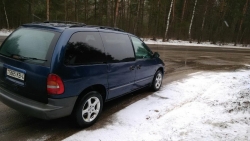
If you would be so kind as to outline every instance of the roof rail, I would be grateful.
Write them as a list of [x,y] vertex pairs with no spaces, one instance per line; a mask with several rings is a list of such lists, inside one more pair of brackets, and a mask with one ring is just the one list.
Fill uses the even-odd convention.
[[66,24],[71,24],[78,25],[76,24],[87,25],[84,23],[74,22],[70,21],[45,21],[42,23],[53,23]]
[[125,31],[116,27],[103,26],[93,25],[87,25],[84,23],[75,22],[69,21],[43,21],[45,22],[40,23],[42,22],[34,22],[32,23],[39,24],[47,24],[54,27],[71,27],[69,28],[74,27],[88,27],[102,29],[106,29],[111,30],[124,32]]
[[106,29],[118,31],[124,32],[125,31],[116,27],[103,26],[91,25],[86,25],[86,27],[92,27],[102,29]]

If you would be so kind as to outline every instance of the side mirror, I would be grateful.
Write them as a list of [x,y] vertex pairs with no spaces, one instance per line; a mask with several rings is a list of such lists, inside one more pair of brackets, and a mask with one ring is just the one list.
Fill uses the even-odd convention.
[[155,52],[153,55],[154,58],[159,58],[160,56],[158,52]]

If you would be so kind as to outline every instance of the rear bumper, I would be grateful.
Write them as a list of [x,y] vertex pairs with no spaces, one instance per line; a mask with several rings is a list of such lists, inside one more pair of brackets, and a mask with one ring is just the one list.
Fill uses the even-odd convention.
[[0,99],[3,103],[16,110],[27,114],[41,119],[53,119],[62,117],[70,115],[74,107],[77,97],[73,97],[60,99],[48,99],[48,104],[46,104],[29,99],[18,95],[16,95],[10,92],[5,90],[0,87]]

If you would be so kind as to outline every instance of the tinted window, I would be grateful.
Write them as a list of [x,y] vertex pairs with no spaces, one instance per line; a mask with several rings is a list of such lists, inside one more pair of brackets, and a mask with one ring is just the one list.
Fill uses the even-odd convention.
[[[47,31],[43,30],[31,29],[25,28],[21,28],[16,31],[5,41],[0,50],[0,54],[18,59],[14,56],[20,56],[24,57],[35,58],[44,60],[48,60],[46,58],[50,46],[54,45],[56,43],[53,41],[57,40],[58,37],[56,32]],[[29,61],[39,63],[44,63],[44,61],[34,60],[26,60]]]
[[101,34],[107,55],[107,58],[108,62],[121,62],[134,61],[134,53],[132,45],[130,40],[128,36],[128,35],[121,34],[109,33],[101,33]]
[[137,59],[150,58],[152,57],[152,53],[149,49],[145,44],[144,42],[143,42],[139,39],[135,37],[131,37],[135,52],[136,58]]
[[65,61],[64,59],[65,64],[71,65],[90,64],[102,63],[106,61],[105,59],[105,55],[104,51],[100,37],[99,33],[93,32],[79,32],[74,34],[73,34],[68,43],[67,42],[67,46],[65,56]]

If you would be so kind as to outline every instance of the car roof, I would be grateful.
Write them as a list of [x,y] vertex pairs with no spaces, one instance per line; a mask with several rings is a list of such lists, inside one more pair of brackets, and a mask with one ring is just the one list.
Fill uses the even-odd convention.
[[37,28],[41,28],[55,31],[59,32],[63,32],[64,30],[71,29],[76,29],[76,30],[80,29],[82,30],[87,29],[88,31],[92,29],[94,30],[92,31],[97,31],[97,29],[100,29],[100,31],[116,32],[125,33],[124,30],[114,27],[105,26],[91,25],[87,25],[83,23],[71,22],[51,22],[45,21],[47,22],[36,23],[38,22],[34,23],[23,24],[22,27]]

